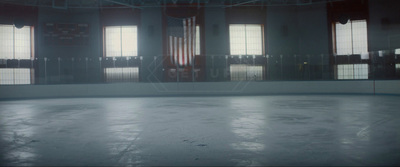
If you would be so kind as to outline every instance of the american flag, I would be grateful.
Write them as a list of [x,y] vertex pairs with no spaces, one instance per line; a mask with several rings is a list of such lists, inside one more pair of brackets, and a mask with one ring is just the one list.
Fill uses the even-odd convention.
[[195,17],[185,18],[179,18],[167,17],[168,31],[168,49],[171,62],[176,65],[180,67],[191,66],[194,61],[196,47],[196,22]]

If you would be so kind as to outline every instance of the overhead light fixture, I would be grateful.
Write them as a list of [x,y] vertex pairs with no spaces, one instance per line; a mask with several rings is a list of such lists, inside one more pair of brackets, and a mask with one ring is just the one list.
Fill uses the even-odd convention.
[[341,14],[338,19],[339,19],[339,23],[343,24],[343,25],[347,23],[349,20],[349,16],[345,14]]
[[25,23],[25,22],[24,18],[19,17],[15,17],[13,21],[14,25],[17,29],[20,29],[24,27]]

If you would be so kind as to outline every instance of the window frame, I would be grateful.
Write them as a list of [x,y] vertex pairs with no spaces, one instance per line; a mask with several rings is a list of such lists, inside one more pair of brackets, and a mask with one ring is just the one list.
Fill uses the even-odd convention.
[[[103,82],[109,83],[130,82],[140,82],[140,65],[136,64],[137,63],[129,64],[129,66],[124,66],[116,65],[116,61],[124,60],[128,61],[133,60],[138,61],[142,59],[139,55],[139,25],[110,25],[108,26],[103,26],[103,58],[107,61],[114,61],[113,65],[111,66],[102,66],[103,70]],[[120,31],[120,35],[119,38],[121,42],[120,44],[121,52],[118,56],[107,56],[107,41],[106,28],[108,27],[119,27]],[[122,29],[122,28],[126,27],[135,27],[136,31],[136,52],[134,55],[124,56],[123,51],[123,46],[122,42],[123,38]],[[118,73],[118,75],[115,74]]]
[[395,69],[396,73],[399,73],[400,75],[400,63],[396,63],[395,65]]
[[[32,68],[0,68],[0,75],[4,74],[3,73],[3,70],[11,70],[11,74],[10,71],[7,75],[12,77],[12,82],[8,83],[3,80],[0,79],[0,85],[25,85],[34,84],[35,78],[34,79],[34,74],[35,70]],[[29,78],[25,78],[21,79],[22,77],[20,76],[29,76]],[[23,71],[25,70],[29,70],[27,72]],[[30,81],[28,82],[23,82],[25,81]],[[3,78],[2,76],[1,78]]]
[[[29,27],[29,42],[30,46],[29,51],[30,49],[29,58],[23,58],[26,60],[33,59],[35,56],[35,47],[34,30],[34,26],[30,26],[26,25],[22,28]],[[0,24],[0,26],[12,26],[13,30],[13,54],[12,59],[18,59],[14,56],[16,55],[15,50],[15,29],[19,29],[14,26],[16,25],[6,24]],[[10,59],[8,58],[4,58],[0,57],[0,59]]]
[[[265,55],[265,40],[264,35],[265,37],[265,31],[264,24],[258,23],[242,23],[244,24],[238,23],[229,23],[227,29],[228,27],[228,38],[229,54],[232,55],[257,55],[255,56]],[[246,27],[246,25],[260,25],[261,33],[260,38],[261,36],[261,54],[248,54],[248,50],[247,41],[245,43],[245,54],[232,54],[231,51],[232,46],[231,45],[231,36],[230,29],[231,25],[244,25]],[[246,36],[243,38],[247,38],[247,34]],[[246,33],[246,28],[245,30]]]
[[[104,68],[104,81],[108,83],[125,82],[139,82],[140,80],[140,68],[137,66],[133,67],[116,67]],[[116,78],[115,74],[119,74],[118,75]],[[127,70],[129,71],[124,71]]]
[[[1,80],[3,77],[0,76],[0,81],[0,85],[21,85],[34,84],[35,82],[35,71],[34,67],[26,68],[27,67],[22,67],[20,67],[19,63],[17,67],[14,67],[16,66],[10,67],[0,68],[0,74],[3,75],[7,75],[7,76],[3,78],[8,78],[8,82],[4,80]],[[16,58],[16,44],[18,39],[16,37],[16,29],[15,25],[7,24],[0,24],[0,26],[5,26],[12,27],[12,39],[12,58],[2,57],[0,57],[1,62],[7,64],[8,59],[9,60],[29,60],[33,61],[35,56],[35,34],[34,36],[35,31],[35,27],[30,25],[26,25],[22,28],[28,28],[29,33],[30,34],[25,37],[29,36],[29,39],[26,40],[29,41],[29,52],[28,56],[21,58]]]
[[[338,80],[367,80],[369,79],[370,65],[367,63],[362,63],[360,64],[339,64],[335,65],[335,79]],[[346,79],[347,75],[340,75],[339,68],[339,66],[351,66],[352,68],[351,72],[352,70],[351,78],[347,78]],[[356,66],[361,66],[362,68],[362,65],[366,65],[367,67],[366,66],[367,72],[366,70],[366,75],[361,75],[363,74],[361,70],[361,73],[360,73],[360,68],[356,68]],[[366,78],[364,78],[362,77],[366,76]],[[359,73],[356,74],[356,72],[359,72]],[[359,78],[360,76],[361,78]],[[340,77],[341,76],[343,77]]]
[[[230,64],[229,67],[230,81],[241,81],[260,80],[264,80],[264,75],[265,67],[264,65],[250,64]],[[255,74],[255,73],[260,74],[255,77],[251,75],[252,73]],[[236,66],[237,69],[232,69]]]
[[[138,25],[111,25],[109,26],[103,26],[103,58],[123,57],[138,57],[139,55],[139,27]],[[123,52],[122,47],[123,47],[122,40],[122,30],[121,32],[120,39],[121,41],[120,45],[121,49],[121,54],[118,56],[107,56],[107,41],[106,28],[109,27],[119,27],[121,31],[123,27],[131,27],[134,26],[136,29],[136,55],[128,56],[123,56]]]
[[354,49],[353,32],[353,26],[352,28],[353,21],[365,21],[366,27],[366,42],[366,53],[368,53],[368,45],[369,47],[368,40],[368,19],[349,19],[347,23],[345,24],[349,24],[351,25],[350,34],[352,40],[351,41],[351,54],[338,54],[337,37],[337,29],[336,24],[342,24],[337,21],[333,21],[332,24],[332,37],[333,51],[334,55],[342,56],[349,55],[360,55],[364,53],[354,53]]

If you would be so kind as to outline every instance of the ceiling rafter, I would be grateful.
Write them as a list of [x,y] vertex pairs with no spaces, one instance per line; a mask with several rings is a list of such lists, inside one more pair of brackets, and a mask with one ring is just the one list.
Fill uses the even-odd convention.
[[333,2],[340,1],[346,1],[344,0],[211,0],[146,0],[0,0],[0,4],[8,4],[28,6],[47,7],[52,8],[55,1],[58,4],[65,1],[68,8],[129,8],[140,9],[156,7],[167,7],[171,5],[178,7],[188,7],[223,8],[241,6],[295,6],[295,5],[299,6],[317,4],[323,4],[321,3],[329,4]]
[[226,6],[225,7],[225,8],[228,7],[240,6],[246,4],[247,4],[251,3],[256,2],[261,0],[249,0],[251,1],[247,1],[234,4]]
[[142,8],[129,3],[117,1],[118,0],[106,0],[104,1],[111,2],[116,4],[123,5],[129,7],[138,9],[142,9]]

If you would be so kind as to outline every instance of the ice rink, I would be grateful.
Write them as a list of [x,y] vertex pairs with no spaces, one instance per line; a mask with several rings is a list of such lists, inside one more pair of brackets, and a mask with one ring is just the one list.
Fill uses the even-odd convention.
[[148,97],[126,98],[72,98],[0,101],[0,165],[14,166],[29,165],[51,166],[55,165],[68,166],[98,166],[102,165],[113,166],[219,166],[247,166],[272,165],[276,166],[325,165],[371,165],[375,166],[388,165],[400,165],[400,96],[318,95],[288,95],[286,96],[230,96],[208,97]]

